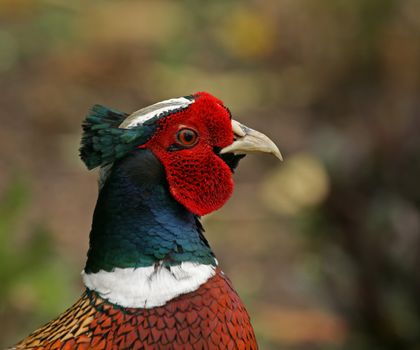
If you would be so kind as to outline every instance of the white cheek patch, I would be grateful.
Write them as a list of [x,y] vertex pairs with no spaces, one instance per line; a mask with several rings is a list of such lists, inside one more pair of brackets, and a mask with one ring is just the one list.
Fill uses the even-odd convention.
[[158,266],[154,266],[134,268],[116,268],[110,272],[102,270],[96,273],[88,273],[82,272],[82,278],[86,287],[97,292],[103,298],[114,304],[124,307],[141,308],[151,308],[164,305],[170,300],[182,294],[188,293],[196,290],[209,279],[214,276],[216,267],[212,265],[207,265],[190,262],[183,262],[179,265],[168,267]]
[[141,109],[135,112],[130,115],[123,121],[119,127],[127,129],[136,127],[141,125],[148,120],[157,116],[171,112],[179,109],[183,109],[187,107],[195,101],[183,97],[166,100],[152,105]]

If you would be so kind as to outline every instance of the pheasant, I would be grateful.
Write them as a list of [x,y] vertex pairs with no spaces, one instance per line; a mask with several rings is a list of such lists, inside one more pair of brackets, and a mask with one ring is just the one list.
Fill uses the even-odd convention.
[[258,349],[248,313],[228,278],[224,275],[203,233],[200,217],[222,207],[234,191],[232,175],[240,160],[249,152],[269,152],[281,159],[280,151],[268,137],[233,120],[229,109],[218,99],[208,93],[200,92],[189,96],[166,100],[139,110],[129,115],[100,105],[94,105],[83,123],[80,157],[89,169],[100,168],[98,197],[93,216],[87,260],[82,276],[86,289],[78,301],[60,316],[34,332],[16,345],[13,349],[193,349]]

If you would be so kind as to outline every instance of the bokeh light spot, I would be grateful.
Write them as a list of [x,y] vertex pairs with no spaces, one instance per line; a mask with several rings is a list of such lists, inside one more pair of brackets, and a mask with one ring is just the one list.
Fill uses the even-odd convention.
[[315,206],[322,202],[326,197],[329,191],[329,178],[324,166],[318,158],[308,153],[300,153],[286,159],[285,163],[279,166],[275,171],[268,175],[262,185],[261,196],[263,203],[270,209],[278,213],[285,215],[294,215],[309,207]]

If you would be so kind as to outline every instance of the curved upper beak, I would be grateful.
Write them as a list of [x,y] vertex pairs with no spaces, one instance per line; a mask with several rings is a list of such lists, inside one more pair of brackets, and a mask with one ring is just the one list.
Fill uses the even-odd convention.
[[277,157],[278,159],[283,160],[283,158],[278,148],[272,140],[265,135],[242,124],[232,119],[232,127],[235,137],[235,141],[230,145],[222,149],[219,153],[230,153],[228,152],[237,153],[257,153],[261,152],[266,153],[270,153]]

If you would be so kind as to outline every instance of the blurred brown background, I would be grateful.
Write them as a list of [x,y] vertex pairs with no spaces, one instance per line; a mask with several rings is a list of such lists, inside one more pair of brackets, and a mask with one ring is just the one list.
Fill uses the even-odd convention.
[[128,112],[160,100],[206,90],[223,99],[238,120],[270,135],[277,142],[286,159],[282,164],[267,156],[247,156],[236,175],[236,194],[222,210],[204,219],[208,239],[248,307],[262,349],[420,349],[420,141],[420,0],[365,0],[127,1],[1,0],[0,11],[0,347],[11,344],[70,305],[82,291],[79,275],[85,261],[90,223],[97,192],[95,172],[87,173],[78,158],[80,123],[91,104],[100,103]]

